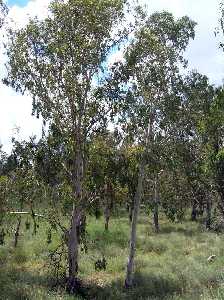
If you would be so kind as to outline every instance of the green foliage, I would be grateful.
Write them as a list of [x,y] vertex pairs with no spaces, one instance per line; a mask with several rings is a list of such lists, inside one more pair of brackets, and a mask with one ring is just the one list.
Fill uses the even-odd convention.
[[[138,233],[139,240],[137,244],[139,250],[135,268],[136,278],[133,290],[124,292],[121,286],[129,231],[128,221],[124,218],[113,219],[110,232],[103,231],[100,217],[102,207],[109,215],[122,213],[126,204],[133,210],[135,195],[144,200],[143,205],[155,209],[155,191],[158,187],[160,211],[171,221],[182,221],[193,201],[209,209],[207,199],[217,205],[217,193],[224,200],[224,155],[223,144],[224,96],[223,87],[216,90],[209,84],[207,77],[194,71],[185,77],[180,70],[188,66],[183,54],[190,40],[194,38],[195,23],[187,17],[176,19],[168,12],[154,13],[149,17],[141,7],[132,7],[127,0],[56,0],[51,2],[48,16],[43,20],[33,19],[23,28],[16,30],[9,29],[6,49],[8,57],[7,67],[8,73],[3,82],[19,92],[31,95],[33,99],[33,114],[43,117],[44,125],[48,121],[49,131],[37,143],[33,137],[28,142],[13,140],[13,151],[8,157],[0,150],[0,262],[6,266],[6,279],[0,277],[0,283],[9,283],[9,297],[14,298],[17,292],[19,298],[45,299],[49,287],[41,283],[36,292],[30,291],[30,286],[38,284],[38,278],[29,279],[29,266],[32,274],[37,273],[32,264],[39,263],[41,268],[49,255],[56,279],[66,275],[67,265],[75,255],[75,231],[82,247],[80,275],[84,282],[93,283],[90,299],[151,299],[173,299],[190,295],[197,297],[205,285],[210,290],[220,289],[220,271],[217,264],[205,266],[210,251],[216,251],[222,243],[218,236],[213,247],[214,235],[199,230],[191,224],[171,224],[172,234],[164,223],[157,240],[153,235],[145,217],[141,218]],[[27,242],[27,249],[21,244],[13,253],[8,241],[16,216],[25,214],[27,219],[23,221],[20,238]],[[121,46],[125,56],[120,63],[115,63],[109,70],[108,57]],[[95,214],[97,221],[90,218],[86,233],[85,222],[81,223],[80,219],[86,217],[88,211]],[[6,248],[10,249],[11,267],[8,258],[4,261]],[[145,170],[146,181],[143,196],[141,185]],[[118,126],[112,131],[108,130],[109,121]],[[129,13],[133,8],[135,15],[129,25]],[[21,288],[13,285],[13,279],[23,283]],[[55,298],[65,294],[63,290],[57,289]],[[165,265],[165,273],[161,272],[161,265]],[[28,272],[21,276],[21,268]],[[196,237],[208,240],[202,243]],[[8,294],[5,287],[2,295]],[[149,239],[147,229],[153,237]],[[220,253],[220,263],[224,259]],[[37,237],[39,231],[42,237]]]

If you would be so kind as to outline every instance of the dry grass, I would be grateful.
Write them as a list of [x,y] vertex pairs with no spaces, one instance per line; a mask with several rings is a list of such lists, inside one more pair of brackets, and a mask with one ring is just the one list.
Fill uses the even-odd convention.
[[[127,217],[114,218],[111,222],[109,232],[104,232],[103,220],[96,220],[90,217],[88,221],[88,253],[80,255],[80,276],[89,287],[86,294],[87,299],[102,299],[115,300],[128,299],[132,300],[143,299],[187,299],[191,300],[198,299],[212,300],[217,299],[224,299],[224,237],[204,230],[201,225],[186,221],[182,224],[173,224],[163,218],[161,222],[161,230],[160,234],[155,234],[148,216],[142,215],[139,221],[138,232],[137,252],[135,268],[135,287],[129,291],[124,290],[123,286],[126,262],[129,231],[129,225]],[[39,233],[33,237],[30,231],[24,231],[19,241],[19,246],[16,250],[12,246],[12,242],[8,236],[6,245],[0,247],[0,299],[40,299],[81,299],[75,296],[68,296],[62,288],[52,288],[52,279],[45,265],[47,261],[49,250],[54,248],[60,241],[60,236],[55,232],[52,244],[48,245],[45,237],[46,228],[44,224],[40,224]],[[94,267],[95,260],[100,259],[104,254],[107,260],[107,271],[96,271]],[[208,263],[207,258],[213,254],[217,255],[213,263]]]

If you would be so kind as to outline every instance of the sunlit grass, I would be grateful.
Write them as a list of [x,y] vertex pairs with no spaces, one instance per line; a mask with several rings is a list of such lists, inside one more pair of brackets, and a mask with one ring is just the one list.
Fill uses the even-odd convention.
[[[113,218],[110,223],[109,232],[104,231],[103,219],[96,220],[92,217],[88,217],[87,236],[88,252],[80,254],[80,276],[89,288],[86,292],[86,299],[118,299],[165,299],[170,300],[187,299],[224,300],[224,242],[223,235],[218,235],[204,230],[202,225],[186,221],[178,224],[169,222],[163,217],[161,221],[161,230],[159,234],[155,234],[149,216],[142,215],[139,221],[136,259],[135,268],[135,284],[132,290],[126,291],[123,286],[128,253],[129,223],[127,217]],[[0,246],[0,299],[82,299],[75,296],[68,296],[63,288],[53,286],[52,276],[47,266],[49,250],[54,249],[60,242],[60,233],[52,232],[52,243],[48,244],[46,235],[47,225],[41,222],[37,235],[32,235],[32,227],[28,231],[23,227],[17,248],[13,249],[13,237],[7,237],[5,246]],[[95,261],[103,256],[107,259],[107,270],[95,271]],[[216,259],[212,262],[208,262],[207,258],[212,254],[216,254]]]

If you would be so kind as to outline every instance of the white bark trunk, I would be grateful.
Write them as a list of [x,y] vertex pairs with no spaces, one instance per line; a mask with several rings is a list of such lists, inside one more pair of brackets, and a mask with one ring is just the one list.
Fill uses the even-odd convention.
[[152,116],[151,116],[145,136],[145,150],[143,154],[140,162],[137,187],[134,199],[134,207],[132,215],[131,231],[130,235],[129,256],[127,266],[125,283],[125,287],[128,288],[132,286],[133,284],[133,275],[134,263],[134,259],[136,248],[136,238],[137,224],[140,205],[141,200],[143,191],[143,184],[145,173],[146,163],[145,156],[148,150],[149,143],[151,138],[152,138],[152,132],[153,120]]
[[139,170],[138,181],[137,190],[135,196],[134,203],[134,207],[132,217],[131,231],[130,240],[129,259],[128,259],[126,276],[125,283],[125,287],[129,288],[130,287],[132,286],[133,282],[133,275],[134,259],[136,247],[136,234],[137,226],[138,214],[140,205],[141,197],[142,197],[143,183],[145,171],[145,164],[144,159],[140,166]]

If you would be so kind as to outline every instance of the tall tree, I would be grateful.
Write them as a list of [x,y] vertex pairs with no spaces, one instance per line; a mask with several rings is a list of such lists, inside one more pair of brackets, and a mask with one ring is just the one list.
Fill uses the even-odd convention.
[[188,44],[190,38],[194,38],[194,29],[195,23],[186,16],[176,21],[171,13],[163,12],[154,14],[149,17],[143,16],[144,22],[133,38],[130,44],[125,51],[125,60],[120,69],[122,74],[119,78],[119,70],[115,78],[122,89],[125,81],[126,85],[122,92],[126,93],[123,110],[123,116],[127,124],[125,129],[131,129],[131,134],[136,136],[135,141],[141,145],[142,153],[139,165],[139,171],[134,200],[134,206],[132,220],[130,240],[130,249],[125,282],[125,287],[130,287],[133,282],[133,271],[136,240],[136,230],[139,207],[142,196],[144,176],[147,163],[146,156],[156,135],[164,130],[167,118],[173,115],[175,110],[180,105],[177,97],[180,75],[179,70],[181,63],[184,67],[186,63],[182,55]]
[[85,212],[87,198],[84,188],[87,160],[86,161],[87,140],[95,131],[106,127],[108,114],[111,109],[111,102],[102,96],[99,77],[102,81],[105,76],[101,73],[105,66],[107,57],[115,45],[119,44],[128,34],[128,30],[123,30],[121,25],[125,18],[126,0],[72,0],[66,1],[54,0],[49,7],[49,15],[43,22],[36,19],[30,21],[26,27],[17,31],[10,31],[7,53],[9,54],[8,75],[4,82],[22,93],[29,93],[33,99],[33,114],[42,115],[44,121],[55,124],[60,131],[62,138],[66,137],[71,158],[69,163],[65,166],[68,172],[73,194],[73,207],[71,212],[70,225],[66,233],[68,256],[68,282],[67,286],[69,291],[73,291],[77,288],[78,257],[78,226]]

